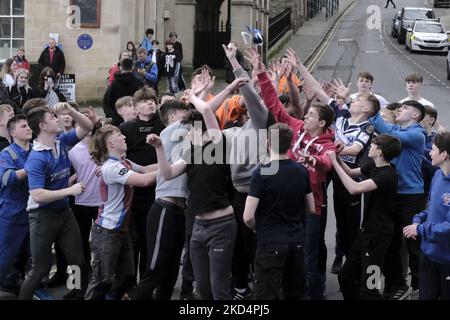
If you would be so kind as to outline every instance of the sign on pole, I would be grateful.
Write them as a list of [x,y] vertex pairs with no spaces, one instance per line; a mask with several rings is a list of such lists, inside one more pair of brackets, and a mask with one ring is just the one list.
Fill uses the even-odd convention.
[[58,82],[58,88],[61,93],[65,96],[68,102],[76,102],[76,89],[75,74],[62,74]]

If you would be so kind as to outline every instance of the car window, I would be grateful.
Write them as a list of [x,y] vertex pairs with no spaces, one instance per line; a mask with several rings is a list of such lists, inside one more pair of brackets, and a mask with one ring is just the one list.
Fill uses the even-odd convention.
[[434,15],[433,11],[415,10],[405,10],[404,13],[404,19],[408,20],[425,19],[434,19]]
[[433,33],[445,33],[443,28],[441,25],[433,24],[425,24],[421,23],[423,24],[416,24],[414,31],[416,32]]

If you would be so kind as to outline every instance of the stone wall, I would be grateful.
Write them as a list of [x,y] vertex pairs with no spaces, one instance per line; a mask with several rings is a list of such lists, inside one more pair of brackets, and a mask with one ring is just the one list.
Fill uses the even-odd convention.
[[[134,27],[130,24],[133,20],[134,12],[134,1],[130,0],[125,1],[103,0],[101,4],[101,28],[68,29],[67,22],[70,16],[65,12],[70,2],[69,0],[26,0],[25,5],[25,13],[26,17],[25,28],[25,42],[27,57],[31,62],[37,62],[50,33],[58,33],[60,43],[62,43],[66,61],[66,74],[76,74],[77,92],[77,101],[96,100],[102,98],[104,92],[109,69],[117,60],[120,50],[125,47],[126,39],[134,39]],[[91,35],[95,41],[92,48],[88,50],[81,50],[77,45],[77,38],[84,33]]]

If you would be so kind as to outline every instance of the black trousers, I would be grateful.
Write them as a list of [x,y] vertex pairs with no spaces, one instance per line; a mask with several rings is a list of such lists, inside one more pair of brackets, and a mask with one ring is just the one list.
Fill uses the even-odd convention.
[[132,300],[151,300],[153,297],[153,292],[158,286],[157,295],[157,299],[164,300],[170,300],[179,274],[180,260],[184,244],[185,236],[185,224],[184,209],[167,202],[158,199],[152,206],[147,219],[147,229],[148,267],[135,291],[131,295]]
[[[403,234],[403,228],[408,225],[411,225],[413,217],[420,212],[425,209],[425,202],[422,194],[410,194],[412,195],[397,194],[396,200],[394,222],[394,232],[392,241],[385,263],[385,286],[388,291],[395,287],[402,287],[406,286],[406,280],[403,275],[402,260],[400,252]],[[420,241],[411,239],[407,239],[406,241],[409,259],[409,269],[410,267],[412,277],[411,282],[411,287],[415,290],[419,288],[419,277],[418,273],[419,269],[419,263],[421,255],[420,245]]]
[[128,232],[122,233],[106,229],[95,224],[92,228],[92,243],[91,243],[93,259],[93,274],[85,295],[85,300],[105,300],[108,295],[111,300],[120,300],[124,294],[132,287],[134,278],[134,271],[133,250]]
[[146,228],[147,218],[150,207],[146,209],[144,208],[140,208],[132,207],[131,211],[132,215],[130,219],[130,230],[131,242],[133,247],[134,257],[134,264],[136,271],[135,273],[137,278],[138,275],[143,276],[147,268],[148,261],[147,256],[147,244],[146,235],[147,231]]
[[[73,213],[77,222],[79,227],[83,245],[83,252],[85,256],[85,260],[87,264],[87,267],[90,271],[91,267],[90,263],[91,259],[91,251],[89,241],[92,225],[95,221],[98,215],[98,207],[90,207],[77,205],[73,205]],[[56,272],[58,275],[66,277],[67,266],[67,261],[63,253],[58,244],[55,244],[56,259],[57,265],[57,270]]]
[[193,283],[195,280],[195,278],[190,256],[190,244],[195,220],[195,216],[187,209],[185,212],[185,235],[184,252],[183,259],[182,276],[182,280],[181,293],[191,293],[193,290]]
[[52,263],[52,245],[56,242],[60,246],[70,265],[80,267],[81,276],[81,288],[86,288],[87,284],[87,273],[85,260],[82,251],[82,243],[79,228],[71,209],[66,208],[61,210],[45,209],[37,209],[29,212],[30,234],[30,243],[32,259],[32,266],[28,278],[23,282],[19,298],[21,300],[31,300],[34,294],[44,277],[48,275],[51,269]]
[[278,245],[274,245],[258,247],[256,251],[255,268],[255,300],[275,300],[279,299],[280,290],[282,289],[282,299],[287,300],[298,300],[304,298],[305,278],[305,270],[304,253],[302,245],[297,245],[282,244]]
[[347,256],[356,238],[361,222],[361,195],[351,195],[344,186],[338,175],[334,172],[333,177],[333,196],[335,215],[336,219],[337,243],[339,247],[337,251],[342,253]]
[[246,226],[244,222],[243,217],[247,195],[247,194],[236,192],[232,203],[237,223],[237,232],[233,256],[232,269],[233,285],[237,288],[248,288],[248,275],[253,271],[256,248],[256,234]]
[[419,299],[422,300],[450,300],[450,264],[440,264],[433,261],[423,254],[421,258],[419,269],[420,284]]
[[394,2],[392,1],[394,0],[387,0],[386,3],[385,8],[387,8],[390,2],[391,4],[392,2],[393,7],[396,8],[396,6]]
[[345,300],[385,300],[379,290],[382,289],[377,285],[381,283],[381,276],[386,255],[392,240],[392,234],[383,234],[366,232],[361,229],[348,255],[338,278],[341,291]]

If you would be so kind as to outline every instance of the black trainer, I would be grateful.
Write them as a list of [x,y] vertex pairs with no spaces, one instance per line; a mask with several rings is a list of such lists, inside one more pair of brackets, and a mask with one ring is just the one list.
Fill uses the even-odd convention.
[[331,272],[331,273],[335,274],[339,274],[342,268],[343,264],[343,258],[341,257],[336,256],[336,257],[332,265]]

